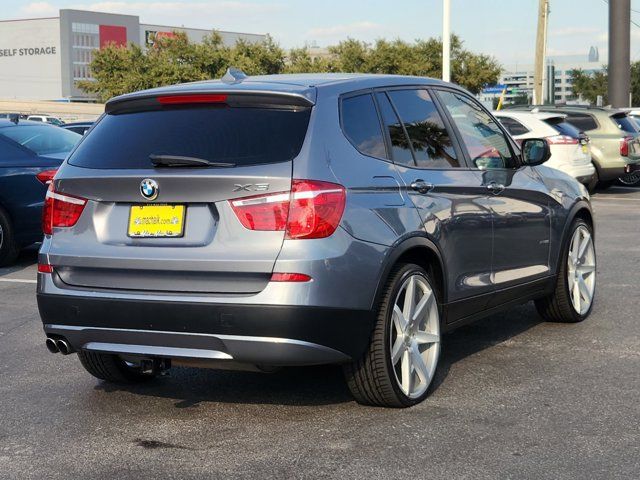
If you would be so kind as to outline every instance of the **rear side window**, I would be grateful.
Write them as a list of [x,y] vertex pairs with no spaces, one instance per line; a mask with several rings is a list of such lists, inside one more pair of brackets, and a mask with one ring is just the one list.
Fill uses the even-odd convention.
[[416,167],[409,142],[402,125],[391,105],[387,96],[385,93],[377,93],[376,97],[383,120],[384,125],[390,137],[392,158],[394,162],[400,164],[412,167]]
[[342,102],[342,124],[344,132],[347,137],[357,150],[366,155],[381,158],[386,158],[386,150],[382,133],[380,122],[373,98],[370,94],[366,94],[345,98]]
[[622,130],[628,133],[638,133],[638,128],[636,123],[628,116],[624,114],[619,115],[615,115],[611,117],[612,121]]
[[18,146],[9,141],[2,138],[2,130],[0,130],[0,165],[10,162],[26,158],[28,158],[28,153],[19,148]]
[[451,138],[435,105],[427,90],[421,89],[412,89],[410,90],[393,90],[388,93],[404,125],[413,149],[417,166],[421,168],[443,168],[460,167],[453,147]]
[[212,161],[233,163],[238,166],[274,163],[292,160],[300,152],[307,130],[311,108],[286,109],[245,107],[208,106],[198,107],[190,105],[186,107],[169,107],[157,110],[105,115],[69,158],[69,163],[80,167],[104,169],[146,169],[151,167],[150,154],[193,157]]
[[516,120],[512,118],[508,117],[496,117],[499,121],[507,130],[511,135],[516,136],[525,134],[531,131],[523,125],[523,124]]
[[580,138],[580,130],[573,125],[561,118],[555,117],[557,118],[552,118],[546,119],[543,121],[556,130],[559,134],[571,137],[576,139]]
[[570,123],[576,127],[580,131],[584,132],[596,129],[598,128],[598,125],[594,118],[590,115],[581,113],[574,113],[572,112],[567,115],[566,121]]

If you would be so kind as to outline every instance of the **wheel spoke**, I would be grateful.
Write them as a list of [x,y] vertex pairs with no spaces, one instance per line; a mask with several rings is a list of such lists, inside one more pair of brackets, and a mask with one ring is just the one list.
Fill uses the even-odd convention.
[[416,306],[411,320],[412,320],[413,324],[417,326],[420,325],[420,321],[419,321],[423,314],[423,312],[428,311],[431,306],[434,296],[430,290],[429,292],[425,293]]
[[584,264],[586,265],[581,265],[577,270],[580,275],[584,278],[595,271],[595,265],[588,265]]
[[411,362],[410,353],[407,349],[403,353],[401,363],[401,385],[404,392],[408,395],[411,393]]
[[402,354],[404,350],[403,347],[404,343],[401,336],[398,336],[396,339],[392,348],[391,359],[392,365],[395,366],[401,358]]
[[577,259],[581,259],[583,258],[586,251],[591,242],[591,238],[590,234],[585,232],[579,244]]
[[583,277],[578,277],[577,283],[579,288],[579,291],[581,295],[584,299],[585,303],[590,303],[591,299],[591,294],[587,285]]
[[572,295],[574,306],[577,312],[581,313],[581,297],[578,282],[577,280],[573,282]]
[[412,362],[418,375],[420,379],[423,383],[427,383],[429,380],[430,373],[418,348],[417,344],[413,344],[411,348],[411,354]]
[[419,344],[425,344],[438,343],[440,339],[438,335],[426,332],[427,331],[418,331],[416,334],[415,339],[418,345]]
[[394,305],[393,315],[393,319],[398,335],[403,335],[406,330],[407,324],[408,323],[403,313],[398,305]]
[[415,306],[415,276],[410,277],[406,287],[404,303],[402,312],[406,320],[410,322]]

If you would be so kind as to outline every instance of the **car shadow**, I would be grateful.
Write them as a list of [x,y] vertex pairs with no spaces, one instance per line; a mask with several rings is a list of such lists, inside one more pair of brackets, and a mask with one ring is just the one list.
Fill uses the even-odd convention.
[[37,258],[38,254],[39,244],[25,248],[21,251],[18,257],[15,262],[11,265],[4,267],[0,267],[0,277],[6,275],[22,271],[28,268],[37,263]]
[[[109,392],[125,391],[137,395],[173,399],[175,408],[196,408],[202,403],[265,404],[299,406],[313,406],[339,404],[353,401],[339,366],[285,368],[272,373],[249,372],[175,367],[170,370],[167,375],[147,384],[129,385],[117,385],[100,382],[95,388],[100,391]],[[457,362],[486,349],[493,347],[525,332],[542,321],[531,303],[505,313],[492,316],[444,335],[441,361],[432,384],[432,394],[443,384],[452,366]]]
[[610,196],[633,195],[640,192],[640,185],[637,186],[614,185],[606,189],[596,189],[595,193],[591,195],[595,198]]

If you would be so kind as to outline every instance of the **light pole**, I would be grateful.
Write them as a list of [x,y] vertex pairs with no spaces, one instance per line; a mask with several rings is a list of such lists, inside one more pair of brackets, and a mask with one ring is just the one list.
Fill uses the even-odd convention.
[[629,107],[630,82],[630,0],[609,0],[609,80],[608,78],[609,102],[613,107]]
[[450,16],[451,0],[443,0],[443,17],[442,40],[442,77],[443,81],[449,82],[451,78],[450,53],[451,45]]

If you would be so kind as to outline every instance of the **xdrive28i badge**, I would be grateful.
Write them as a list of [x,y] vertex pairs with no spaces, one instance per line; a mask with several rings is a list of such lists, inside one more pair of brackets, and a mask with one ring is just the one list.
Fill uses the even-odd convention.
[[148,200],[153,200],[157,198],[159,191],[158,183],[152,179],[145,179],[141,181],[140,188],[140,192],[143,197]]

